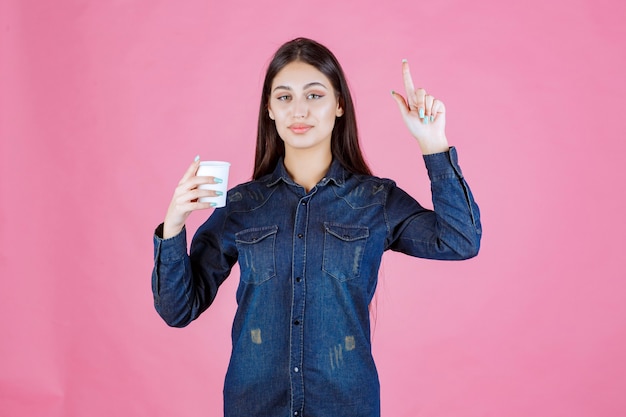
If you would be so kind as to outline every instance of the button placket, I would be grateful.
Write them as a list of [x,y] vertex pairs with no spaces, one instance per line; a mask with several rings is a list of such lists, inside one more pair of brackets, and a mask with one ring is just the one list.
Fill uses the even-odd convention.
[[310,196],[305,196],[296,207],[296,211],[294,227],[295,238],[293,241],[293,272],[292,285],[293,299],[291,313],[290,348],[292,400],[292,408],[294,415],[298,415],[298,410],[302,410],[304,403],[304,382],[302,368],[302,359],[304,354],[303,339],[304,335],[303,330],[305,306],[305,293],[306,289],[304,283],[306,240],[309,202]]

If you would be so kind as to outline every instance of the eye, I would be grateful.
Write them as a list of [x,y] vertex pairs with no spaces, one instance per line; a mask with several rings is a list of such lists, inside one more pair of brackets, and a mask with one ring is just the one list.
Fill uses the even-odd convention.
[[320,99],[324,96],[319,94],[313,93],[311,93],[307,95],[307,99],[314,100]]
[[284,95],[276,97],[276,100],[281,101],[287,101],[291,99],[291,96],[287,95]]

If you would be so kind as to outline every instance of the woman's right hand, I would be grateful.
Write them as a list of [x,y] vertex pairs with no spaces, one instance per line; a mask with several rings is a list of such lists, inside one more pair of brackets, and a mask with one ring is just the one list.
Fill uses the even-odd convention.
[[195,176],[200,164],[200,158],[196,157],[194,161],[187,170],[176,188],[165,217],[163,229],[163,240],[174,236],[181,232],[185,224],[186,220],[192,211],[212,208],[216,204],[209,202],[199,202],[198,199],[204,197],[214,197],[218,195],[214,190],[199,189],[198,186],[204,184],[215,184],[219,182],[214,177],[206,176]]

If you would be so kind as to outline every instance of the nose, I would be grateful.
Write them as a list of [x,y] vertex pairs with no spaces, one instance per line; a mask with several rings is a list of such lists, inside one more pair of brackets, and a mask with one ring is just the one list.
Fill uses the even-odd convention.
[[306,102],[306,98],[303,99],[295,100],[294,100],[293,104],[294,102],[293,114],[294,118],[304,118],[307,116],[308,112],[308,103]]

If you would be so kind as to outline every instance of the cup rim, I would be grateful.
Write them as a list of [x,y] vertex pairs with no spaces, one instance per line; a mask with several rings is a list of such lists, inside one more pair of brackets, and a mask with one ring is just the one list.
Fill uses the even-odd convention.
[[230,162],[224,161],[200,161],[200,166],[229,166],[231,165]]

